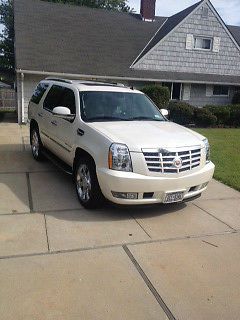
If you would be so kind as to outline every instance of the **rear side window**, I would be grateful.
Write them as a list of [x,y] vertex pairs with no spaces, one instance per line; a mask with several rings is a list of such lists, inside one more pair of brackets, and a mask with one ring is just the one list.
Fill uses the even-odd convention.
[[32,96],[31,101],[32,102],[36,104],[38,104],[39,103],[41,99],[48,87],[48,84],[46,83],[39,83],[34,92]]
[[68,108],[71,110],[71,114],[76,114],[76,110],[75,97],[74,93],[71,89],[56,85],[53,85],[50,89],[48,93],[44,102],[43,107],[51,112],[55,107],[59,106],[63,106]]

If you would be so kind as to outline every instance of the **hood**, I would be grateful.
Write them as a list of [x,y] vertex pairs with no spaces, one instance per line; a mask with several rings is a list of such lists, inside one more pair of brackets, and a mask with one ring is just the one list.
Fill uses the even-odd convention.
[[189,129],[174,123],[166,121],[167,122],[149,121],[116,121],[112,122],[101,122],[89,123],[89,126],[101,133],[110,139],[112,142],[126,144],[131,152],[140,152],[144,148],[163,148],[167,147],[170,148],[194,146],[199,145],[203,145],[202,141],[205,137]]

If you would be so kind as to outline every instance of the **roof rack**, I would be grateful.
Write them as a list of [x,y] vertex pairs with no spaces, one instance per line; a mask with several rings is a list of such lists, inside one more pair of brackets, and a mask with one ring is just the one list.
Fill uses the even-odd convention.
[[47,77],[45,80],[57,81],[58,82],[66,83],[70,84],[77,83],[85,85],[91,85],[108,86],[126,87],[128,87],[127,86],[121,83],[114,83],[102,81],[103,82],[98,81],[84,80],[72,80],[60,78],[54,77],[56,78],[51,77]]
[[71,80],[66,79],[58,78],[47,77],[45,80],[49,80],[61,82],[66,83],[72,84],[74,82]]
[[103,81],[86,80],[80,80],[78,81],[77,82],[77,83],[85,85],[92,85],[107,86],[112,86],[125,87],[125,85],[120,83],[107,82]]

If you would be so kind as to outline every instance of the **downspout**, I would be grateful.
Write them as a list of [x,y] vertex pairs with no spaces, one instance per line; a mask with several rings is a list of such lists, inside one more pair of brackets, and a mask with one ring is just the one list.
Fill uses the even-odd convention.
[[21,123],[24,123],[24,119],[25,121],[24,116],[24,73],[21,73],[21,78],[20,82],[21,86]]

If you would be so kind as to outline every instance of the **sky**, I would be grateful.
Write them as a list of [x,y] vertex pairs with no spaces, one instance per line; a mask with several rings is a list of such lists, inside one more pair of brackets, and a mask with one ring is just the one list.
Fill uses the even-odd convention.
[[[222,18],[227,24],[240,26],[240,0],[211,0],[212,3]],[[161,16],[170,16],[192,5],[199,1],[195,0],[156,0],[156,15]],[[128,0],[128,4],[132,9],[133,7],[138,14],[139,12],[140,0]]]

